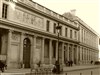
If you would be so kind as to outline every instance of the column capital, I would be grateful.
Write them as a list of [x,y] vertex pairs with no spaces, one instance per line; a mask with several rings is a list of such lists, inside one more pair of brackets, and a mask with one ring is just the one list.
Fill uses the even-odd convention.
[[21,35],[25,35],[25,32],[21,32]]
[[35,34],[34,33],[34,38],[37,38],[39,36]]
[[10,33],[14,32],[14,30],[9,29],[8,32]]
[[51,42],[54,40],[50,39],[48,40]]

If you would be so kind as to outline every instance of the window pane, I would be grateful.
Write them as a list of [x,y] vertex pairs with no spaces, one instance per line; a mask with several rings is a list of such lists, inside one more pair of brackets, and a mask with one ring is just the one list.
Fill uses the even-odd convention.
[[72,30],[70,30],[70,38],[72,38]]
[[7,18],[7,13],[8,5],[7,4],[3,4],[2,11],[2,18]]
[[49,22],[47,19],[46,23],[46,27],[47,25],[46,31],[49,31],[50,20]]
[[68,32],[66,27],[65,31],[65,35],[67,38],[67,32]]
[[56,33],[56,23],[54,23],[54,33]]

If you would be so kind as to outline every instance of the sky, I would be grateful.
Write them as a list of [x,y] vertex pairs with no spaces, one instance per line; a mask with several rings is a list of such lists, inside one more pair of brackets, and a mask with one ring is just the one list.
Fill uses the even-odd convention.
[[[51,10],[52,10],[62,15],[63,13],[68,12],[73,9],[76,9],[76,16],[78,16],[80,18],[88,25],[100,35],[100,20],[99,22],[100,18],[100,0],[32,0],[50,9]],[[100,58],[100,54],[99,52],[99,56]]]

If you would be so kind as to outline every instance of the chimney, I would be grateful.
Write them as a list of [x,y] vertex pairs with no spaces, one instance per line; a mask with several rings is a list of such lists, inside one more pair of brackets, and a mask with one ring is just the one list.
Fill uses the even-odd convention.
[[70,9],[70,13],[75,16],[76,14],[76,9],[72,9],[71,11]]

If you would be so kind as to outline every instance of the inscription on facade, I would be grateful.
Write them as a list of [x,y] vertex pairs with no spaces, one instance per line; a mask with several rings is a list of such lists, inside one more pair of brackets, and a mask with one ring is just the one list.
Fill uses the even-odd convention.
[[24,12],[20,10],[16,9],[15,12],[15,19],[19,22],[29,25],[33,27],[39,28],[43,29],[43,19],[37,16],[30,14],[26,12]]

